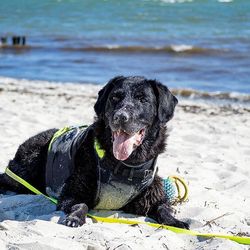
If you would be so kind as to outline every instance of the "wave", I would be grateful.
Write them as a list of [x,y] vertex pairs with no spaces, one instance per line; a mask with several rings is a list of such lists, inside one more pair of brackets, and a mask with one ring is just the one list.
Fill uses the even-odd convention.
[[81,47],[59,47],[33,46],[27,45],[23,46],[19,45],[15,46],[9,45],[0,45],[0,49],[8,51],[12,51],[14,52],[19,51],[38,50],[42,49],[47,50],[53,50],[53,49],[66,51],[79,52],[91,52],[114,53],[159,53],[194,54],[213,54],[224,53],[228,50],[222,49],[197,47],[190,45],[182,44],[178,45],[160,46],[151,47],[141,46],[134,46],[112,45],[89,46]]
[[135,46],[131,46],[109,45],[101,46],[79,47],[72,47],[62,48],[63,50],[68,51],[84,51],[110,53],[170,53],[191,54],[218,54],[218,52],[222,53],[226,52],[226,51],[222,49],[204,48],[200,47],[195,47],[190,45],[186,45],[182,44],[184,45],[179,45],[159,46],[155,47]]
[[232,0],[218,0],[218,2],[223,3],[230,3],[234,1]]
[[161,0],[161,2],[168,3],[182,3],[189,2],[193,2],[193,0]]
[[[196,2],[193,0],[161,0],[159,1],[165,3],[169,4],[168,3],[172,4],[179,3],[185,3]],[[234,1],[232,0],[217,0],[218,2],[223,3],[231,3]]]
[[193,99],[198,99],[209,100],[213,101],[214,100],[230,102],[236,102],[250,104],[250,94],[235,92],[209,92],[191,89],[173,89],[171,90],[173,94],[181,97]]

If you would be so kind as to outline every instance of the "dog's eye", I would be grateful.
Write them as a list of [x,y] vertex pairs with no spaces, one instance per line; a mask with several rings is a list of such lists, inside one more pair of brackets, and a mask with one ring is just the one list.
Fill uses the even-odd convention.
[[111,99],[113,102],[118,102],[120,99],[120,97],[116,96],[112,96]]
[[143,103],[147,101],[148,100],[144,97],[146,96],[141,95],[137,95],[134,97],[138,100]]

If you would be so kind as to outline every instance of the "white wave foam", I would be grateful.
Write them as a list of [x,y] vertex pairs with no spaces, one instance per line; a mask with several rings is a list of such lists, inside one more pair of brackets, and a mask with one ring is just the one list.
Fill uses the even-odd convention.
[[171,48],[172,49],[176,52],[181,52],[191,50],[194,48],[190,45],[172,45],[170,46]]
[[[193,1],[194,0],[160,0],[161,2],[168,3],[173,3],[171,4],[178,3],[193,2]],[[234,1],[232,0],[217,0],[218,2],[223,3],[230,3]]]
[[122,46],[118,45],[114,44],[116,45],[108,45],[104,46],[104,48],[107,47],[109,49],[118,49]]
[[180,3],[189,2],[193,2],[193,0],[161,0],[161,2],[168,3]]
[[232,0],[218,0],[218,2],[225,3],[230,3],[234,1]]
[[238,103],[239,105],[243,104],[249,107],[250,103],[250,94],[246,93],[232,92],[227,92],[219,91],[211,92],[207,92],[199,90],[191,89],[172,89],[172,92],[176,95],[193,100],[204,100],[208,101],[210,100],[219,102],[225,104],[230,104],[234,103],[234,104]]

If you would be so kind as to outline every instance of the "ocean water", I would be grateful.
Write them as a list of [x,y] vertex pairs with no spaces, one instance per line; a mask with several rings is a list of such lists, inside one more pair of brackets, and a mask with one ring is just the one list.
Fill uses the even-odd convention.
[[[116,0],[10,0],[0,0],[0,37],[7,37],[7,44],[0,45],[0,77],[8,77],[52,81],[103,84],[116,75],[143,75],[150,78],[157,79],[172,88],[185,89],[193,89],[199,91],[211,92],[240,93],[250,94],[250,0]],[[15,35],[26,36],[26,46],[12,46],[11,37]]]

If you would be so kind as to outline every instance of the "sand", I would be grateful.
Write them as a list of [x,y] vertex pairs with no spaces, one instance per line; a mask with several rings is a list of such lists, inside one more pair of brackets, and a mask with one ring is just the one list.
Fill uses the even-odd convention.
[[[235,104],[224,106],[201,101],[183,100],[179,102],[173,121],[169,122],[170,135],[168,139],[168,149],[158,159],[159,174],[164,177],[171,175],[178,175],[184,178],[189,184],[189,201],[175,207],[177,218],[190,222],[192,229],[202,232],[250,235],[250,181],[250,110]],[[79,228],[69,228],[60,224],[65,215],[61,212],[55,210],[55,206],[43,197],[34,195],[16,195],[11,193],[7,195],[1,195],[0,204],[0,249],[105,249],[168,249],[172,250],[185,249],[249,249],[249,246],[223,239],[210,239],[178,234],[162,229],[156,229],[143,225],[133,226],[117,224],[95,223],[89,218],[85,225]],[[93,107],[100,86],[89,85],[65,84],[0,78],[0,170],[4,171],[5,167],[14,154],[19,144],[32,135],[52,127],[58,128],[68,125],[90,124],[93,120],[94,114]],[[118,216],[144,220],[135,216],[114,212],[109,213]]]

